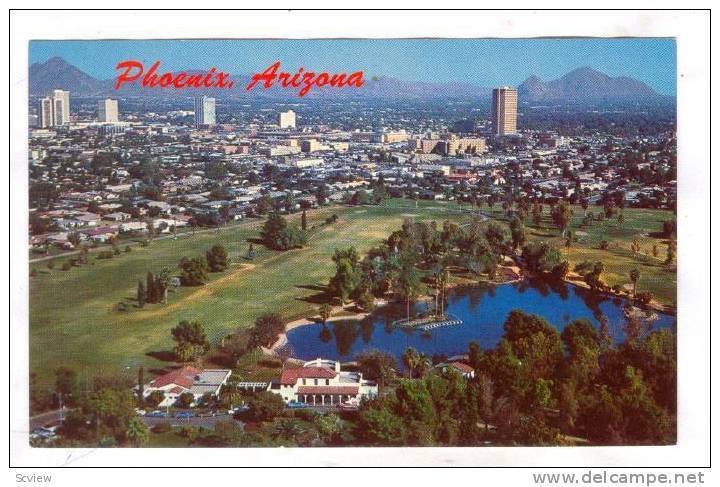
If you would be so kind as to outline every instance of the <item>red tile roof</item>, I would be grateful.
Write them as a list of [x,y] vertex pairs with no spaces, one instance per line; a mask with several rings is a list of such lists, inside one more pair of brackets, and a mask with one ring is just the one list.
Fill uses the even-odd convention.
[[336,376],[336,371],[321,367],[300,367],[302,368],[287,369],[282,372],[280,379],[280,384],[291,385],[296,384],[299,378],[313,378],[331,379]]
[[470,373],[474,372],[474,369],[468,365],[464,363],[460,362],[453,362],[449,364],[449,365],[454,368],[463,373]]
[[193,367],[186,366],[180,369],[175,370],[163,375],[157,377],[152,381],[150,383],[150,387],[159,388],[172,384],[181,386],[188,389],[193,385],[195,376],[201,373],[201,370]]
[[358,386],[300,386],[298,389],[298,394],[333,394],[354,395],[358,394],[359,389]]

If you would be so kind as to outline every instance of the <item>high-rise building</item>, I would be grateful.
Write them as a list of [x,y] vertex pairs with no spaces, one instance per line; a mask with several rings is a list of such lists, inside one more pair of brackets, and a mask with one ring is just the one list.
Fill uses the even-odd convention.
[[505,86],[493,89],[492,105],[491,111],[494,135],[499,136],[517,134],[517,113],[518,93],[515,88]]
[[45,97],[40,99],[38,107],[38,113],[37,126],[43,128],[54,126],[53,109],[53,101],[51,97]]
[[281,129],[289,128],[293,129],[296,128],[296,113],[292,110],[285,112],[281,112],[279,115],[279,125]]
[[98,110],[98,120],[101,122],[110,123],[114,123],[119,121],[119,117],[118,102],[116,99],[108,99],[110,98],[99,101]]
[[40,127],[50,127],[63,125],[69,123],[70,119],[70,92],[61,90],[54,90],[51,94],[39,100],[38,111],[38,120],[37,125]]
[[54,125],[64,125],[70,123],[70,93],[71,92],[57,89],[52,91]]
[[215,105],[215,98],[203,96],[195,98],[195,123],[196,127],[214,125],[216,124]]

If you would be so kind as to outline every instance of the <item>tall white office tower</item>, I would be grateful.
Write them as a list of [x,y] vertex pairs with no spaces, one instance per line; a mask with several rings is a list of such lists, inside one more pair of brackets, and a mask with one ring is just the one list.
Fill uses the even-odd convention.
[[53,91],[51,96],[53,101],[53,113],[54,125],[62,125],[69,124],[70,120],[70,92],[58,89],[54,90]]
[[296,113],[292,110],[285,112],[281,112],[279,115],[279,125],[281,129],[289,128],[294,129],[296,128]]
[[39,100],[38,109],[37,127],[45,128],[50,127],[54,125],[53,110],[53,101],[51,97],[45,97]]
[[194,109],[195,113],[195,127],[215,125],[216,124],[215,105],[215,98],[203,96],[195,98],[195,105]]
[[119,117],[118,102],[116,99],[105,99],[99,101],[98,110],[98,120],[101,122],[110,123],[114,123],[119,121]]
[[64,125],[70,123],[70,92],[57,89],[52,91],[49,95],[39,100],[38,105],[38,117],[37,126],[44,128]]

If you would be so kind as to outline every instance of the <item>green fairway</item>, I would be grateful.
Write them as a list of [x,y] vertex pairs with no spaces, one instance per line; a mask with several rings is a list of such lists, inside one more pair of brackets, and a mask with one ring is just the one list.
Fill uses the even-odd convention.
[[[606,269],[602,275],[603,281],[610,286],[630,284],[629,272],[637,267],[641,275],[638,285],[638,292],[650,291],[661,304],[674,305],[676,298],[676,273],[674,267],[664,265],[667,249],[667,240],[656,236],[662,229],[663,221],[675,219],[671,211],[636,209],[623,209],[624,220],[621,224],[616,218],[593,222],[587,227],[581,226],[585,210],[578,206],[573,206],[574,213],[570,229],[578,241],[573,243],[569,249],[564,247],[565,242],[558,234],[558,230],[552,226],[546,209],[544,218],[539,228],[529,225],[530,238],[549,241],[561,249],[571,266],[583,261],[602,261]],[[599,207],[591,207],[587,211],[597,214],[603,209]],[[634,240],[641,249],[634,253],[631,249]],[[653,246],[657,247],[657,257],[652,256]],[[607,241],[607,249],[601,249],[602,241]]]
[[[311,234],[307,248],[281,252],[268,251],[259,244],[254,245],[257,255],[252,261],[245,261],[249,238],[256,238],[263,221],[257,220],[229,229],[152,242],[148,247],[135,246],[129,254],[124,252],[112,259],[98,260],[91,254],[87,265],[64,271],[60,269],[65,259],[57,258],[53,269],[48,271],[46,261],[32,265],[40,273],[30,281],[30,322],[31,368],[42,382],[50,380],[54,369],[60,365],[68,365],[79,371],[81,380],[99,375],[124,373],[132,378],[140,365],[149,370],[168,365],[146,353],[167,351],[173,348],[169,330],[181,320],[198,320],[203,323],[210,339],[216,340],[238,328],[251,326],[257,316],[266,311],[276,311],[288,319],[314,312],[317,306],[303,299],[318,293],[317,286],[326,285],[335,268],[330,258],[335,249],[353,245],[361,252],[378,243],[401,225],[404,218],[411,216],[422,219],[458,219],[461,215],[448,214],[442,204],[422,204],[416,209],[413,202],[397,200],[384,207],[357,208],[339,207],[308,212],[309,227],[322,222],[334,212],[341,218],[334,224],[322,226]],[[198,255],[217,243],[225,245],[233,263],[228,271],[214,274],[207,285],[194,288],[182,287],[169,295],[168,305],[150,304],[141,309],[135,308],[134,299],[138,279],[143,281],[148,271],[157,272],[164,267],[176,269],[180,257]],[[116,311],[116,304],[121,301],[128,303],[129,311]],[[288,218],[299,224],[300,214]]]
[[[33,264],[39,275],[30,279],[30,367],[42,384],[49,384],[56,366],[66,365],[78,370],[80,381],[102,375],[124,375],[134,378],[140,365],[150,371],[167,366],[168,362],[153,357],[173,349],[169,330],[181,320],[199,320],[204,324],[210,340],[214,342],[236,329],[251,326],[257,316],[266,311],[280,312],[286,320],[314,313],[318,305],[306,299],[320,292],[318,286],[326,285],[335,268],[330,258],[335,249],[353,245],[361,252],[379,243],[410,217],[420,220],[470,220],[470,214],[458,212],[456,203],[424,201],[390,200],[381,206],[325,208],[308,212],[309,227],[321,223],[334,212],[340,217],[336,223],[322,226],[313,231],[305,248],[282,252],[269,251],[260,245],[254,244],[257,255],[252,261],[245,260],[249,238],[256,238],[263,221],[254,220],[232,228],[152,242],[148,247],[133,246],[132,251],[106,260],[99,260],[91,253],[88,264],[64,272],[60,267],[67,258],[57,258],[51,271],[43,261]],[[663,221],[672,217],[668,211],[625,210],[625,223],[618,229],[616,220],[593,223],[583,240],[565,252],[572,264],[584,260],[601,260],[606,264],[608,284],[629,283],[627,272],[636,265],[641,271],[639,289],[651,291],[667,304],[675,301],[675,273],[662,266],[665,250],[662,240],[642,235],[660,230]],[[148,271],[157,272],[165,266],[176,271],[179,258],[202,254],[214,244],[222,244],[227,248],[232,264],[226,272],[212,274],[208,285],[193,288],[182,287],[169,295],[168,304],[150,304],[139,310],[134,301],[138,279],[143,281]],[[538,229],[528,225],[529,238],[550,240],[561,246],[557,230],[549,226],[546,208],[546,221]],[[636,256],[629,250],[633,238],[638,238],[643,248],[651,247],[654,240],[660,248],[660,258]],[[620,246],[599,251],[598,244],[603,238]],[[572,230],[576,231],[582,217],[582,209],[576,207]],[[492,213],[484,206],[482,212],[500,217],[501,210],[497,204]],[[127,302],[128,312],[116,311],[119,301]],[[288,217],[299,225],[300,213]]]

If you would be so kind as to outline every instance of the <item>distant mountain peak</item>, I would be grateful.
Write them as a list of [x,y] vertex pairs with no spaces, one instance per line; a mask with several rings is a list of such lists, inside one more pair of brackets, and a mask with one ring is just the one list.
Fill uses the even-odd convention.
[[93,95],[101,93],[105,87],[105,83],[96,79],[82,71],[75,66],[69,63],[63,57],[53,57],[42,63],[33,63],[29,69],[29,94],[42,95],[46,94],[54,89],[61,89],[70,91],[72,93],[86,95]]
[[661,96],[642,81],[626,76],[613,77],[588,66],[581,66],[554,80],[544,81],[534,75],[525,80],[518,88],[520,100],[534,102],[563,101],[576,102],[656,97]]
[[589,66],[582,66],[577,68],[576,68],[568,72],[565,76],[581,74],[600,74],[606,76],[605,74]]
[[[64,65],[73,66],[69,63],[63,58],[59,56],[54,56],[45,61],[47,62],[41,64],[50,65]],[[40,64],[42,63],[38,63],[36,64]]]

